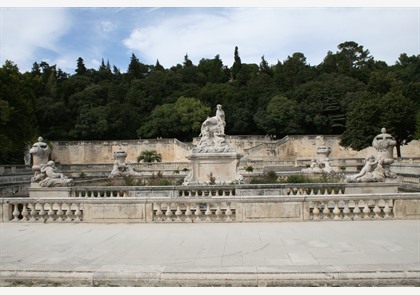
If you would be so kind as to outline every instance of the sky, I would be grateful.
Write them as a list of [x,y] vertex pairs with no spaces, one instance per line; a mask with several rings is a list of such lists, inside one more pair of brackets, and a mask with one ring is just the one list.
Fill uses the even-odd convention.
[[5,60],[11,60],[18,66],[21,72],[30,71],[34,62],[44,61],[61,69],[67,73],[74,75],[78,57],[82,57],[87,68],[99,69],[102,59],[126,73],[133,52],[142,63],[154,65],[157,61],[166,68],[182,64],[186,54],[196,66],[202,58],[213,58],[218,54],[226,66],[232,67],[235,45],[239,50],[239,54],[243,63],[260,63],[263,55],[270,65],[283,61],[296,52],[304,53],[309,65],[318,65],[328,53],[338,51],[337,45],[346,41],[354,41],[369,50],[374,59],[384,61],[389,65],[394,65],[402,52],[410,56],[420,54],[420,5],[402,5],[398,8],[394,5],[345,7],[288,5],[274,7],[273,2],[239,6],[193,7],[194,4],[168,5],[161,1],[144,1],[145,5],[134,7],[129,0],[127,7],[96,6],[96,1],[84,1],[82,6],[73,1],[60,6],[47,4],[28,8],[22,1],[16,0],[11,3],[1,4],[0,13],[0,65],[4,64]]

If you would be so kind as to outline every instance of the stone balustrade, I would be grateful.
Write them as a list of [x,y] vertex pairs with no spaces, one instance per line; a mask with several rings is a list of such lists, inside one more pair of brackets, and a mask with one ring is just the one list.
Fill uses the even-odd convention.
[[22,165],[0,165],[0,175],[12,175],[19,174],[32,173],[32,170],[30,166]]
[[379,220],[386,219],[420,219],[420,193],[369,193],[367,194],[289,195],[257,196],[225,196],[213,195],[209,196],[139,197],[126,198],[122,197],[110,197],[82,198],[78,197],[60,198],[41,198],[37,199],[23,198],[0,199],[1,211],[0,221],[5,222],[94,222],[98,223],[121,222],[138,222],[142,223],[165,222],[264,222],[299,221]]
[[420,187],[420,175],[418,176],[414,176],[409,175],[405,176],[400,176],[400,181],[401,179],[402,184],[406,184],[413,185],[419,187]]
[[215,200],[203,199],[201,200],[188,200],[154,201],[152,205],[153,214],[152,221],[155,222],[231,222],[235,220],[235,209],[231,209],[231,200],[221,200],[223,199]]
[[11,199],[6,202],[9,204],[9,211],[11,211],[11,222],[30,222],[47,223],[56,222],[79,222],[83,220],[83,204],[79,201],[68,199],[42,200],[33,200],[26,198],[17,198],[15,199]]
[[[156,197],[172,198],[177,197],[213,197],[258,196],[268,196],[277,195],[282,196],[321,195],[344,194],[347,188],[350,192],[359,192],[358,188],[367,186],[366,184],[362,185],[358,184],[341,184],[333,183],[323,184],[311,183],[309,184],[288,184],[244,185],[223,185],[173,186],[110,186],[78,186],[67,188],[55,188],[63,192],[67,190],[67,196],[77,198],[111,198]],[[46,190],[37,188],[31,190],[35,196],[44,198]],[[395,185],[390,185],[380,184],[381,188],[392,187],[391,191],[396,191]],[[379,185],[371,185],[369,187],[374,188]]]
[[317,197],[308,199],[305,205],[309,214],[309,220],[357,220],[362,219],[366,220],[373,219],[389,219],[394,218],[394,209],[392,196],[365,195],[345,196],[334,195],[327,198],[323,198]]

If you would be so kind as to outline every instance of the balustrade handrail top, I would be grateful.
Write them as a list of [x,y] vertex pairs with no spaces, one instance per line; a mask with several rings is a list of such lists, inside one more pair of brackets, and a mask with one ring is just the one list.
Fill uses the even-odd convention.
[[77,197],[55,198],[31,198],[21,197],[0,199],[0,203],[12,204],[17,203],[54,203],[58,202],[63,203],[69,202],[74,203],[92,203],[105,202],[110,204],[115,203],[153,203],[160,202],[165,203],[169,202],[173,203],[186,202],[190,202],[195,203],[199,202],[203,203],[208,202],[229,202],[238,203],[247,202],[245,203],[253,202],[260,203],[273,201],[274,202],[294,202],[317,201],[322,201],[329,200],[333,201],[346,200],[350,200],[395,199],[393,200],[404,199],[408,200],[415,199],[420,200],[420,192],[413,193],[380,193],[358,194],[352,194],[344,195],[340,194],[318,195],[289,195],[267,196],[219,196],[176,197],[143,197],[115,198],[111,197],[103,198],[83,198]]

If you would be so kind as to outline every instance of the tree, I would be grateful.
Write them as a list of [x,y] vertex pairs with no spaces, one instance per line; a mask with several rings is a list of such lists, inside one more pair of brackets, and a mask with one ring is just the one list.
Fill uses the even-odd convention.
[[238,74],[240,70],[242,65],[240,56],[239,55],[238,48],[239,47],[235,46],[234,57],[234,62],[232,66],[231,71],[232,79],[235,80],[237,75]]
[[130,79],[141,79],[145,77],[149,71],[149,67],[146,65],[140,62],[138,58],[136,57],[134,53],[133,53],[131,57],[130,62],[128,68],[127,75],[128,75]]
[[297,134],[300,130],[298,123],[297,109],[297,105],[295,101],[291,100],[284,96],[276,95],[270,101],[267,107],[265,112],[263,111],[258,112],[254,117],[254,119],[259,127],[264,130],[268,134],[273,134],[284,136],[288,134]]
[[297,52],[287,58],[283,63],[278,62],[274,67],[274,80],[278,88],[284,91],[290,90],[300,85],[313,79],[314,75],[314,71],[306,62],[306,58],[301,52]]
[[340,144],[346,147],[350,147],[356,150],[360,150],[370,146],[374,136],[378,134],[382,127],[385,127],[390,134],[394,137],[397,143],[397,157],[401,157],[401,145],[406,144],[414,139],[416,116],[416,109],[413,102],[398,92],[391,91],[385,95],[377,95],[373,97],[368,93],[361,97],[354,105],[347,118],[346,129],[342,135]]
[[77,61],[77,67],[75,71],[77,75],[84,75],[87,71],[86,67],[85,66],[83,58],[79,57]]
[[380,96],[373,97],[367,92],[365,92],[360,95],[358,100],[353,105],[351,110],[347,116],[346,129],[341,136],[340,145],[351,148],[355,150],[361,150],[371,145],[374,136],[377,135],[383,126],[379,120],[381,111],[378,107]]
[[230,70],[224,66],[222,61],[219,55],[216,55],[214,59],[201,59],[198,65],[197,69],[199,74],[201,73],[204,78],[203,85],[207,82],[214,83],[224,83],[228,81],[230,77]]
[[210,112],[209,108],[205,106],[195,98],[179,97],[175,103],[168,103],[156,106],[153,110],[145,124],[140,127],[137,132],[138,136],[142,138],[165,137],[173,137],[190,140],[199,134],[201,125]]
[[388,132],[394,137],[397,143],[396,150],[397,148],[397,157],[401,157],[401,146],[408,143],[413,140],[416,127],[416,109],[414,103],[409,99],[405,97],[402,93],[390,91],[381,100],[380,108],[381,110],[380,119],[382,126],[386,128]]
[[4,64],[0,69],[0,136],[1,143],[0,148],[0,163],[5,164],[23,164],[23,154],[28,144],[31,144],[33,140],[37,135],[38,131],[36,117],[34,112],[35,106],[35,97],[30,84],[19,71],[19,68],[12,61],[6,60]]
[[267,61],[266,61],[264,56],[262,56],[261,59],[260,66],[259,64],[259,69],[260,73],[263,73],[269,75],[271,77],[273,77],[273,71],[269,65]]
[[138,156],[137,161],[139,162],[143,161],[144,162],[150,163],[151,162],[160,162],[162,161],[162,157],[161,154],[154,150],[145,150],[141,152],[142,153]]

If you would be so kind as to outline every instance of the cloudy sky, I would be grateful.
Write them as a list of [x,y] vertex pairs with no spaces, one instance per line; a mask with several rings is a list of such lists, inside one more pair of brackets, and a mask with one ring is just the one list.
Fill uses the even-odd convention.
[[242,63],[260,63],[262,55],[271,65],[284,60],[295,52],[302,52],[310,65],[320,64],[328,51],[337,52],[337,44],[347,41],[354,41],[367,48],[375,59],[384,61],[389,65],[393,65],[401,53],[412,55],[420,54],[420,7],[328,7],[324,6],[312,7],[257,7],[253,6],[231,7],[190,7],[181,5],[177,7],[154,6],[149,3],[148,7],[69,7],[74,5],[59,7],[12,7],[5,5],[0,9],[0,62],[2,66],[7,59],[17,64],[21,72],[30,70],[34,62],[46,61],[51,65],[55,64],[64,71],[73,75],[78,57],[83,57],[87,68],[98,68],[102,58],[125,72],[133,52],[144,64],[155,64],[157,59],[166,68],[182,63],[186,53],[195,65],[203,58],[212,58],[219,54],[224,64],[230,67],[233,62],[234,47],[238,46]]

